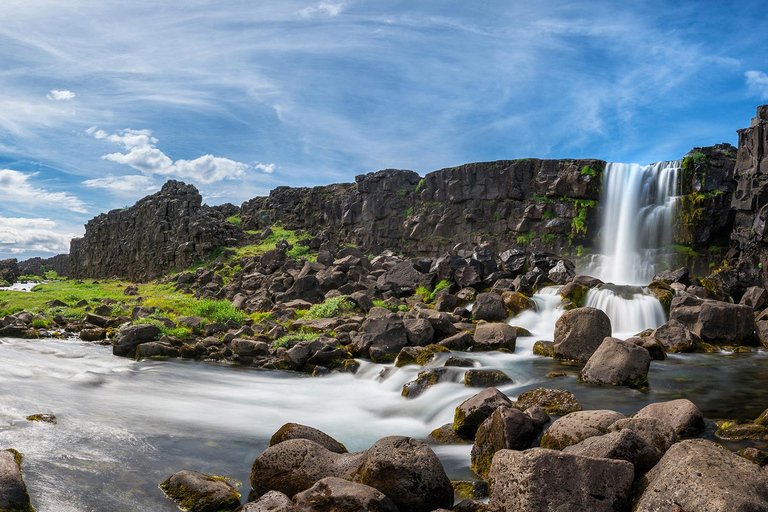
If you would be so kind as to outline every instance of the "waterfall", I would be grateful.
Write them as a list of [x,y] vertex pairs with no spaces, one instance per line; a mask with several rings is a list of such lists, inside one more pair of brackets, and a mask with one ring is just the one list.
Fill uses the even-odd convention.
[[603,208],[600,236],[601,255],[595,257],[586,268],[585,273],[616,284],[647,285],[658,270],[665,255],[664,246],[671,242],[674,217],[678,201],[678,179],[682,161],[678,160],[647,165],[612,163],[607,164],[603,177],[604,181],[601,203]]

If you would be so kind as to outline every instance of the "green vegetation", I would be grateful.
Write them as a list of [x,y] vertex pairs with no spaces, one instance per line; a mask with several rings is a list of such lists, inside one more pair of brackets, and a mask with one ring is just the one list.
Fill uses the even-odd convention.
[[708,164],[708,160],[707,156],[700,152],[696,152],[684,158],[682,164],[683,169],[687,171],[691,170],[697,166],[704,166]]
[[533,238],[533,233],[529,232],[518,236],[517,235],[516,242],[521,245],[526,245],[530,244]]
[[685,245],[674,244],[670,246],[676,253],[682,256],[688,257],[695,258],[699,256],[697,252],[689,246]]
[[393,312],[403,311],[404,312],[410,309],[407,305],[401,305],[399,306],[395,304],[382,300],[372,300],[374,306],[384,308],[389,310]]
[[415,189],[415,193],[417,194],[421,193],[420,192],[423,188],[425,184],[425,179],[421,179],[417,185]]
[[45,319],[34,319],[32,322],[32,326],[36,329],[45,329],[50,328],[51,324],[51,322]]
[[580,174],[581,176],[588,175],[594,177],[598,176],[597,175],[597,171],[589,166],[585,166],[585,167],[581,169]]
[[[276,248],[276,244],[281,240],[285,240],[291,245],[296,245],[300,239],[310,238],[308,234],[301,235],[297,235],[295,231],[288,230],[280,226],[271,226],[272,234],[268,237],[257,244],[245,246],[235,249],[235,258],[249,257],[263,254],[265,252]],[[255,232],[249,231],[250,234],[258,234]]]
[[541,241],[545,244],[550,244],[555,241],[557,237],[555,234],[548,233],[541,236]]
[[555,219],[556,217],[555,213],[549,208],[547,208],[542,215],[542,218],[548,220]]
[[424,302],[429,302],[431,299],[432,294],[429,290],[429,289],[423,286],[418,286],[416,290],[415,295]]
[[407,218],[412,216],[413,211],[413,207],[410,207],[405,210],[405,217]]
[[571,224],[571,237],[578,236],[584,236],[587,232],[587,217],[589,209],[596,207],[596,202],[592,200],[575,200],[574,205],[576,213]]
[[295,334],[290,334],[279,338],[273,342],[273,348],[288,347],[292,342],[311,341],[318,339],[319,335],[314,333],[297,333]]
[[308,320],[341,316],[354,310],[354,304],[349,300],[348,296],[344,295],[327,299],[321,304],[315,304],[308,310],[301,315],[303,318]]
[[242,223],[241,215],[239,213],[228,218],[225,220],[229,223],[238,227],[240,227]]
[[398,189],[396,192],[397,197],[402,199],[403,198],[404,198],[407,192],[405,189]]

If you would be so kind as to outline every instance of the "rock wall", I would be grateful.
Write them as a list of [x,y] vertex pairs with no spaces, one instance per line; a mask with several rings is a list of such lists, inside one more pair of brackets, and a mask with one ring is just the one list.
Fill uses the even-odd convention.
[[233,212],[231,204],[215,208],[202,205],[202,197],[194,186],[171,180],[158,192],[139,201],[132,207],[122,210],[114,210],[96,217],[87,223],[84,237],[71,241],[69,277],[82,278],[86,277],[105,278],[114,276],[139,281],[148,281],[159,277],[174,269],[181,270],[206,259],[219,247],[238,245],[244,236],[242,230],[226,221],[228,215]]
[[488,243],[495,249],[506,249],[512,246],[530,250],[547,250],[563,253],[575,251],[578,245],[593,245],[601,180],[605,162],[598,160],[551,160],[526,159],[469,164],[435,171],[422,178],[413,171],[388,170],[357,176],[353,184],[339,184],[310,188],[277,187],[269,196],[252,199],[241,206],[243,228],[259,230],[279,221],[288,229],[301,229],[313,232],[325,230],[340,242],[352,243],[372,251],[391,249],[414,255],[431,255],[451,249],[458,243]]
[[33,257],[18,264],[22,275],[32,275],[44,277],[45,273],[50,271],[54,271],[61,276],[66,276],[70,274],[69,254],[62,254],[49,258]]

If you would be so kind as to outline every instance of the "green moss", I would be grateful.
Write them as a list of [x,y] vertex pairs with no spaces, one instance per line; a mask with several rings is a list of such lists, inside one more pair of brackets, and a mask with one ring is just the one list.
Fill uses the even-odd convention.
[[716,423],[718,428],[714,435],[722,439],[765,439],[768,434],[768,429],[766,426],[754,423],[745,423],[737,421],[721,421]]
[[398,198],[404,198],[407,192],[405,189],[400,189],[396,191],[396,194]]
[[393,312],[397,312],[399,310],[399,306],[390,302],[382,300],[373,300],[372,302],[375,307],[378,307],[387,309]]
[[517,244],[522,245],[529,245],[531,242],[533,238],[533,233],[529,232],[517,236],[516,240]]
[[597,175],[597,171],[589,166],[586,166],[581,169],[580,174],[581,176],[588,175],[594,177],[598,176]]
[[541,239],[542,243],[547,244],[552,244],[557,238],[558,237],[554,234],[549,233],[541,235]]
[[[231,487],[231,495],[225,500],[216,500],[214,503],[214,493],[203,493],[192,489],[182,485],[175,487],[171,487],[169,478],[160,485],[160,487],[166,495],[178,502],[180,508],[189,512],[223,512],[235,509],[240,506],[241,494]],[[227,481],[222,477],[211,476],[206,478],[211,481]]]
[[428,302],[431,301],[431,295],[432,295],[428,288],[427,288],[423,286],[418,286],[416,290],[415,295],[424,302]]
[[425,184],[425,179],[421,179],[418,183],[415,188],[415,193],[417,194],[421,193],[420,192],[423,188]]
[[292,342],[313,341],[318,339],[319,335],[315,333],[296,333],[283,336],[274,341],[272,347],[276,349],[286,347]]
[[571,238],[582,237],[587,234],[588,211],[596,206],[596,202],[592,200],[573,200],[575,214],[572,220],[571,227]]
[[43,319],[34,319],[32,323],[33,328],[38,329],[45,329],[50,328],[51,324],[49,320]]
[[542,215],[542,218],[548,220],[555,219],[556,217],[555,213],[551,209],[547,208]]
[[228,218],[225,220],[229,223],[238,227],[240,227],[242,223],[241,215],[239,213]]
[[437,294],[444,289],[448,288],[452,286],[452,282],[447,280],[441,280],[435,287],[430,296],[429,302],[434,302]]

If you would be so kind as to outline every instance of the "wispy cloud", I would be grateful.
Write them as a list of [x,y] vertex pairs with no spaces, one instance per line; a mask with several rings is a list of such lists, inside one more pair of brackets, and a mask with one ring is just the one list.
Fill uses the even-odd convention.
[[[126,153],[114,153],[103,155],[102,159],[130,166],[149,177],[157,175],[189,179],[202,184],[208,184],[243,177],[247,171],[256,169],[269,173],[274,171],[276,165],[259,163],[254,166],[223,157],[216,157],[209,154],[190,160],[183,159],[173,160],[155,146],[158,141],[149,130],[123,129],[111,135],[92,126],[85,132],[97,139],[104,139],[123,146]],[[102,188],[114,188],[115,184],[96,179],[87,181],[91,186],[98,185]],[[133,185],[138,185],[138,181],[134,178]]]
[[750,93],[758,97],[762,100],[768,99],[768,75],[762,71],[750,70],[745,73],[746,83]]
[[300,10],[299,13],[301,16],[306,18],[318,15],[323,15],[331,17],[337,16],[344,10],[344,3],[319,2],[318,4],[312,5]]
[[77,95],[73,92],[68,90],[58,90],[54,89],[47,94],[47,98],[51,100],[60,101],[65,101],[74,99]]
[[76,197],[64,192],[52,192],[33,185],[30,180],[37,174],[29,174],[9,169],[1,169],[0,174],[0,190],[8,191],[3,195],[2,202],[7,203],[23,205],[33,210],[45,206],[53,205],[56,207],[79,213],[87,213],[85,203]]
[[29,252],[62,253],[69,251],[69,243],[76,235],[72,233],[64,233],[54,230],[58,224],[50,219],[42,218],[28,218],[6,217],[0,216],[0,254],[23,254]]
[[97,178],[84,181],[82,185],[88,188],[103,189],[119,195],[128,195],[132,196],[138,193],[148,193],[154,191],[157,187],[156,181],[147,176],[141,175],[133,175],[117,176],[112,175],[101,178]]

